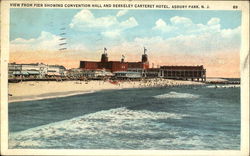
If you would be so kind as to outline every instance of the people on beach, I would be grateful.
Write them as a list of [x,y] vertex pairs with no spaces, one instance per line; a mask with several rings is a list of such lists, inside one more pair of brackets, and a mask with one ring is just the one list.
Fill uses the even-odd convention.
[[112,89],[135,88],[148,88],[155,87],[159,88],[180,87],[191,88],[198,85],[202,85],[205,83],[198,82],[184,81],[164,79],[144,79],[140,80],[115,80],[113,84],[108,81],[110,80],[95,80],[73,81],[38,81],[40,82],[33,83],[31,83],[35,85],[30,85],[30,82],[26,81],[25,81],[21,83],[9,83],[9,94],[16,95],[9,98],[17,100],[19,99],[28,98],[26,97],[32,98],[36,97],[40,95],[48,94],[48,95],[52,93],[57,94],[65,94],[66,95],[71,92],[80,92],[78,93],[89,91],[98,91],[106,89]]

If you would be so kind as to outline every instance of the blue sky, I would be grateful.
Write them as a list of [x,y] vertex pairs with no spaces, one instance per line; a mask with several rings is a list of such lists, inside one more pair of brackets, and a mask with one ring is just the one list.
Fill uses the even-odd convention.
[[[66,57],[77,61],[80,59],[94,60],[98,59],[103,48],[106,47],[111,58],[117,60],[122,55],[131,60],[136,61],[135,58],[141,55],[144,46],[146,46],[152,62],[157,62],[157,64],[165,64],[164,60],[168,60],[175,57],[174,62],[168,61],[168,63],[176,64],[184,62],[175,58],[177,55],[186,56],[197,59],[202,56],[210,59],[211,64],[225,64],[225,60],[221,58],[214,58],[222,53],[234,56],[239,53],[241,42],[241,12],[239,11],[193,10],[118,10],[114,9],[104,10],[92,9],[88,10],[84,9],[42,9],[12,8],[10,11],[10,51],[15,60],[22,57],[24,61],[26,55],[20,55],[20,52],[25,52],[30,56],[41,57],[42,61],[48,54],[51,58]],[[59,49],[63,47],[68,49],[60,52]],[[65,42],[68,44],[61,46],[60,44]],[[66,40],[60,40],[64,36]],[[37,51],[41,52],[37,55],[35,55]],[[192,65],[196,62],[188,64],[186,65]],[[65,27],[65,31],[60,29]],[[62,33],[67,33],[64,35],[59,35]],[[201,61],[200,65],[205,63]]]
[[[17,38],[22,38],[26,39],[35,38],[39,36],[42,31],[49,32],[53,34],[60,34],[60,29],[62,26],[67,28],[66,31],[70,34],[69,37],[73,38],[76,36],[84,36],[87,34],[84,32],[78,31],[69,28],[69,24],[70,24],[75,14],[81,11],[77,9],[31,9],[15,8],[10,10],[10,40],[13,40]],[[125,15],[118,18],[119,21],[125,20],[129,17],[134,17],[139,25],[126,31],[126,39],[130,40],[137,36],[142,37],[144,36],[151,37],[155,35],[159,35],[159,32],[152,31],[151,29],[154,25],[156,21],[160,18],[167,22],[170,22],[170,18],[176,16],[184,17],[192,19],[193,23],[200,24],[206,24],[211,18],[216,17],[221,19],[220,23],[222,29],[234,28],[240,26],[241,22],[241,11],[192,11],[160,10],[129,10]],[[90,10],[96,18],[104,16],[115,16],[120,10]],[[91,32],[94,35],[88,34],[91,35],[93,40],[99,39],[98,32],[92,29]],[[172,34],[164,34],[164,37],[168,38]]]

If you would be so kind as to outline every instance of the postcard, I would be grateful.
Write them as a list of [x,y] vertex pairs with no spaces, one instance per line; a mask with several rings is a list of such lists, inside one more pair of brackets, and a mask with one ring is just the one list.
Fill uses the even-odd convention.
[[217,155],[247,156],[249,153],[249,2],[245,1],[95,1],[13,1],[1,1],[1,139],[1,154],[6,155]]

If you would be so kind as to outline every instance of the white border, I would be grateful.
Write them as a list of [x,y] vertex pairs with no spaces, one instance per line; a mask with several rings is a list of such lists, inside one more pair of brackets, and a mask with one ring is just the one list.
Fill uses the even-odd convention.
[[[9,3],[14,1],[1,1],[1,70],[1,154],[6,155],[75,155],[170,155],[175,156],[179,155],[194,156],[207,156],[216,155],[239,156],[245,156],[249,155],[249,2],[247,1],[187,1],[117,1],[90,1],[86,2],[80,1],[34,1],[31,3],[69,3],[73,4],[94,3],[100,4],[104,2],[107,4],[117,3],[122,4],[126,3],[129,4],[169,4],[167,5],[176,4],[186,4],[184,5],[192,4],[205,5],[209,4],[210,8],[205,10],[232,10],[232,5],[238,5],[242,12],[242,48],[240,57],[241,67],[241,150],[42,150],[14,149],[8,149],[8,106],[7,99],[8,85],[7,80],[8,72],[7,70],[9,54]],[[248,59],[247,67],[243,69],[243,62]],[[122,8],[111,8],[114,9],[124,9]],[[187,10],[197,10],[195,9],[184,9]],[[132,8],[135,9],[144,9],[142,8]],[[26,0],[25,3],[30,2]],[[16,1],[16,2],[20,3],[20,1]],[[75,9],[81,9],[80,7]]]

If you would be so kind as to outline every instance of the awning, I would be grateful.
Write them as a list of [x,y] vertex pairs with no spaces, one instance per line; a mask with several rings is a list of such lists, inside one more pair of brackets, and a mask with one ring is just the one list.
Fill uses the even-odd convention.
[[31,75],[40,75],[40,72],[38,71],[28,71],[28,74]]
[[15,71],[14,70],[13,75],[28,75],[30,74],[26,71]]

